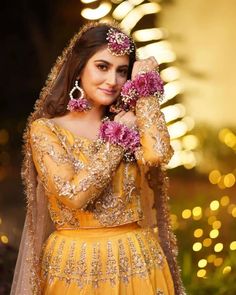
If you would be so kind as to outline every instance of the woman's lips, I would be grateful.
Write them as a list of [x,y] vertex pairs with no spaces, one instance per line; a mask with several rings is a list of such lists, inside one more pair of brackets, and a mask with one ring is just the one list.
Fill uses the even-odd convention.
[[115,90],[111,90],[100,88],[99,89],[106,94],[111,95],[115,94],[117,92]]

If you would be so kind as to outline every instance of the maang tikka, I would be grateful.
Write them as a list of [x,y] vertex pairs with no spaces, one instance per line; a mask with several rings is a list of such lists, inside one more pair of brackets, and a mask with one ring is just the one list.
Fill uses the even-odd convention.
[[[77,79],[75,82],[75,85],[71,90],[69,94],[70,98],[70,100],[67,106],[67,109],[70,111],[75,111],[79,112],[89,110],[91,109],[91,106],[86,98],[85,99],[84,90],[79,86],[78,81]],[[80,94],[79,97],[75,98],[74,97],[73,95],[75,91],[79,91]]]
[[121,56],[126,54],[129,55],[133,50],[134,52],[134,43],[130,37],[129,37],[124,33],[120,31],[115,28],[110,28],[107,33],[107,37],[106,40],[108,40],[108,51],[113,55],[117,56]]

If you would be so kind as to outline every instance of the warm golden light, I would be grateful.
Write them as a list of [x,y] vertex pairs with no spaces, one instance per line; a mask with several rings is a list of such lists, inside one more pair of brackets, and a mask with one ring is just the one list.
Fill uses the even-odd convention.
[[227,209],[227,212],[230,214],[232,214],[234,210],[236,207],[236,205],[234,204],[230,204]]
[[195,230],[194,233],[194,237],[199,238],[203,235],[203,230],[200,228],[199,228]]
[[170,82],[176,80],[180,78],[180,72],[178,68],[174,66],[170,66],[172,67],[168,67],[164,69],[160,72],[161,78],[166,82]]
[[222,251],[224,247],[222,243],[217,243],[214,247],[214,251],[217,252],[221,252]]
[[130,1],[123,1],[121,4],[116,7],[112,14],[113,18],[117,19],[115,20],[120,20],[124,18],[133,8],[133,6]]
[[206,273],[206,270],[205,269],[201,269],[197,272],[197,276],[202,278],[205,277]]
[[234,174],[230,173],[224,176],[224,183],[225,187],[232,187],[235,183],[235,178]]
[[190,209],[187,209],[183,210],[182,214],[182,218],[186,219],[190,218],[192,213]]
[[182,143],[180,139],[175,139],[171,140],[171,145],[175,151],[179,151],[182,150]]
[[210,208],[213,212],[214,211],[218,210],[219,206],[220,205],[218,200],[215,200],[211,202],[210,204]]
[[227,206],[229,204],[230,200],[228,196],[226,195],[227,196],[223,196],[220,200],[220,204],[223,206]]
[[81,0],[82,3],[87,4],[98,1],[99,0]]
[[216,267],[220,267],[218,266],[222,265],[223,261],[224,260],[220,257],[219,257],[215,259],[214,262],[213,262]]
[[188,131],[192,130],[194,128],[195,124],[195,123],[194,119],[188,116],[185,116],[182,120],[186,125],[188,127]]
[[218,237],[219,235],[219,231],[216,229],[212,229],[214,230],[211,230],[209,235],[211,239],[212,238],[213,239]]
[[216,255],[212,254],[208,256],[207,259],[208,263],[213,263],[216,258]]
[[[137,50],[139,58],[142,59],[146,58],[150,56],[154,56],[157,60],[159,64],[172,62],[176,60],[176,55],[173,50],[171,44],[167,41],[160,41],[158,42],[154,42],[147,45],[141,47]],[[171,83],[178,82],[178,87],[179,89],[180,82],[178,81],[172,81],[174,82],[169,82]],[[175,86],[175,90],[177,87],[177,83]],[[167,83],[165,86],[166,87]]]
[[224,268],[222,272],[224,275],[225,275],[231,272],[231,266],[228,266],[224,267]]
[[203,246],[205,247],[207,247],[211,246],[212,242],[213,241],[209,238],[207,238],[203,240]]
[[157,3],[145,3],[147,4],[142,4],[138,6],[133,8],[125,17],[121,22],[120,24],[124,29],[125,27],[128,33],[135,27],[135,26],[144,15],[152,14],[157,13],[161,10],[161,6]]
[[201,259],[200,261],[199,259],[198,266],[200,268],[204,268],[207,264],[207,260],[205,259]]
[[193,248],[192,246],[193,251],[197,252],[201,250],[202,248],[202,244],[199,242],[197,242],[193,244]]
[[165,117],[166,122],[168,123],[179,118],[182,118],[185,114],[185,107],[181,104],[176,104],[172,105],[162,108],[162,111]]
[[[164,95],[163,103],[168,102],[166,101],[170,100],[179,94],[183,92],[183,86],[181,82],[179,81],[171,81],[173,82],[168,82],[168,83],[164,85],[165,97]],[[186,124],[184,121],[183,123],[186,125]]]
[[198,206],[196,207],[194,207],[192,211],[193,216],[197,217],[202,215],[202,208]]
[[89,8],[85,8],[81,11],[81,15],[85,18],[91,20],[97,20],[101,18],[106,16],[110,11],[112,7],[112,4],[109,2],[102,2],[97,8],[93,9]]
[[236,241],[234,241],[230,243],[230,250],[234,251],[235,249],[236,251]]
[[236,218],[236,207],[234,209],[233,207],[232,213],[231,211],[232,216]]
[[9,241],[7,236],[6,235],[2,235],[1,238],[2,243],[7,244]]
[[217,220],[213,222],[212,225],[213,229],[219,229],[221,226],[221,222],[218,220]]
[[[157,28],[151,28],[149,29],[144,29],[135,31],[132,35],[133,39],[137,42],[146,42],[152,40],[158,40],[164,38],[166,33],[163,29]],[[166,79],[165,81],[167,81]]]
[[183,147],[187,150],[193,150],[197,148],[199,144],[199,142],[198,138],[194,135],[188,135],[184,136],[182,140],[183,144]]
[[185,123],[181,121],[178,121],[174,123],[169,126],[168,125],[168,129],[171,139],[177,138],[182,136],[187,133],[188,130],[186,125]]
[[210,172],[209,176],[209,180],[212,184],[216,184],[220,181],[221,175],[220,171],[216,170],[214,170]]
[[215,220],[216,222],[216,216],[210,216],[208,219],[208,224],[211,225],[212,225]]

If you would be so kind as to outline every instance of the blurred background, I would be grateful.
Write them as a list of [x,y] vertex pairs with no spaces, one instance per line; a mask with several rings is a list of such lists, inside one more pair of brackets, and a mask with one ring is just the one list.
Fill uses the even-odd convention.
[[160,65],[160,73],[165,83],[165,99],[162,105],[175,153],[169,165],[171,218],[173,227],[178,238],[179,252],[179,263],[182,269],[182,275],[188,294],[209,295],[236,295],[236,194],[235,178],[236,174],[236,98],[236,36],[235,32],[236,22],[235,14],[236,4],[235,0],[197,0],[193,1],[183,0],[146,1],[138,0],[121,1],[117,0],[110,1],[78,0],[36,1],[22,0],[7,4],[7,0],[1,3],[0,19],[3,32],[1,39],[1,48],[0,143],[0,294],[9,294],[11,282],[25,215],[25,199],[20,175],[22,135],[28,117],[51,68],[57,57],[73,35],[88,20],[106,20],[114,18],[132,35],[139,49],[139,58],[155,55]]

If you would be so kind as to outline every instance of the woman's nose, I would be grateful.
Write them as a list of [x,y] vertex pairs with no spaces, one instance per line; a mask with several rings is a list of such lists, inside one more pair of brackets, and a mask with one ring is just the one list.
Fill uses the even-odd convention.
[[117,84],[117,73],[115,72],[110,72],[109,74],[108,72],[107,82],[108,84],[113,86]]

